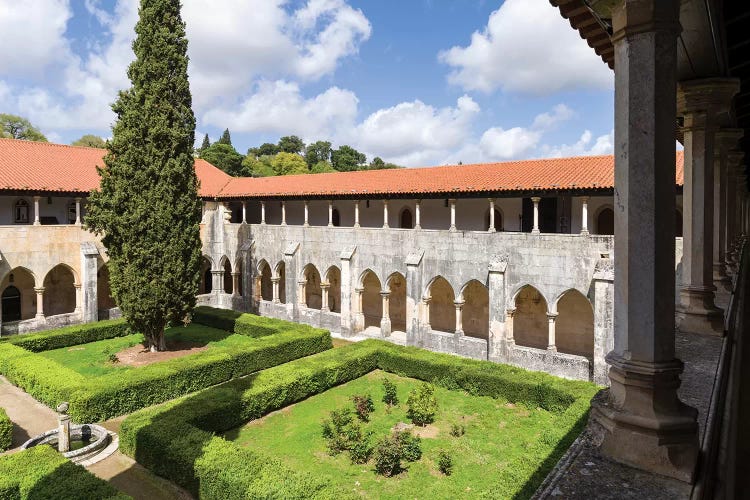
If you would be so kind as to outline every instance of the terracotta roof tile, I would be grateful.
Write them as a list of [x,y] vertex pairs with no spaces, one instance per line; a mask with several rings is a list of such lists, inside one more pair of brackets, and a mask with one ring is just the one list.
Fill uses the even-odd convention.
[[[99,186],[99,177],[95,167],[103,165],[104,149],[82,147],[9,139],[0,139],[0,190],[81,193],[87,193]],[[203,160],[197,159],[195,163],[196,172],[201,182],[200,192],[201,196],[217,196],[230,179],[227,174]]]

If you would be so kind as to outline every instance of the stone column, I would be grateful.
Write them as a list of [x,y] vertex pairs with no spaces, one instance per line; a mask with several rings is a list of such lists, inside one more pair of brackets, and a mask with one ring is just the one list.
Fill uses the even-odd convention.
[[588,203],[589,197],[585,196],[581,198],[582,200],[582,223],[581,230],[580,234],[584,236],[589,235],[588,226]]
[[450,226],[449,230],[453,232],[457,231],[456,222],[456,201],[455,199],[451,199],[449,200],[450,208]]
[[70,431],[71,417],[66,414],[58,414],[58,452],[65,453],[70,451]]
[[415,213],[415,224],[414,229],[417,230],[421,229],[421,201],[423,200],[417,200],[416,202]]
[[302,279],[297,281],[298,287],[298,305],[307,307],[306,298],[306,280]]
[[[246,210],[246,205],[247,205],[246,201],[242,201],[242,223],[245,224],[247,223]],[[265,209],[264,202],[260,202],[262,203],[262,212]]]
[[604,357],[614,348],[613,325],[614,285],[614,272],[613,263],[610,258],[603,258],[596,264],[593,279],[594,339],[593,366],[593,382],[605,386],[608,382],[608,368]]
[[273,277],[271,278],[272,284],[272,302],[276,304],[280,303],[280,295],[279,291],[280,277]]
[[211,270],[212,278],[212,292],[216,295],[218,295],[225,292],[224,287],[224,270]]
[[547,350],[553,352],[557,352],[556,343],[556,332],[555,327],[556,319],[558,315],[557,313],[547,313],[548,323],[548,345]]
[[35,196],[33,197],[34,207],[34,220],[33,225],[40,225],[40,205],[39,207],[40,196]]
[[383,228],[385,229],[389,228],[388,219],[388,200],[383,200]]
[[321,282],[321,290],[322,294],[321,303],[321,312],[330,312],[329,303],[329,299],[330,283],[326,282]]
[[44,287],[39,287],[34,289],[36,293],[36,312],[35,319],[45,319],[43,303]]
[[389,304],[390,290],[384,290],[380,292],[382,300],[382,314],[380,328],[381,326],[381,333],[383,337],[389,337],[391,333],[391,322],[389,314]]
[[364,288],[360,287],[355,288],[357,308],[355,315],[355,331],[359,332],[364,330],[365,322],[364,314],[363,309],[363,298]]
[[714,270],[713,276],[714,284],[717,288],[726,291],[732,291],[732,282],[727,273],[726,241],[728,216],[727,211],[727,199],[729,179],[729,150],[735,146],[744,133],[739,129],[723,129],[716,133],[716,141],[714,171],[714,229],[713,248]]
[[727,108],[731,98],[739,88],[739,81],[727,79],[704,79],[679,83],[677,99],[678,113],[684,117],[684,153],[683,232],[682,285],[680,291],[680,303],[678,307],[678,327],[681,332],[690,333],[723,335],[724,324],[723,311],[714,304],[713,266],[714,180],[714,135],[716,131],[716,114]]
[[532,197],[531,199],[533,203],[533,225],[532,234],[540,234],[539,225],[539,220],[538,207],[541,197]]
[[309,201],[305,199],[304,204],[304,227],[308,227],[309,225]]
[[495,205],[495,201],[493,198],[489,198],[489,219],[488,232],[496,232],[495,219],[495,211],[494,209]]
[[740,151],[729,151],[727,154],[727,182],[726,205],[725,246],[725,259],[729,272],[734,274],[736,262],[736,242],[739,231],[737,227],[737,195],[738,174],[742,167],[742,162],[744,158],[744,152]]
[[79,283],[74,284],[75,292],[75,305],[74,314],[82,314],[82,285]]
[[266,203],[265,201],[261,201],[261,224],[264,225],[266,224]]
[[93,322],[98,320],[98,275],[97,277],[99,252],[93,242],[84,242],[80,244],[81,250],[81,275],[80,280],[82,285],[81,294],[82,321],[86,323]]
[[359,215],[360,209],[359,211],[360,205],[360,201],[358,200],[356,201],[355,202],[355,221],[354,225],[355,229],[360,227],[360,220]]
[[676,395],[683,364],[675,358],[674,274],[675,236],[675,138],[677,35],[679,31],[679,0],[618,0],[614,2],[598,2],[594,7],[601,16],[613,20],[615,65],[615,182],[614,317],[614,349],[608,354],[610,389],[599,394],[592,403],[592,417],[604,430],[599,450],[606,456],[634,467],[691,482],[698,453],[697,411],[683,404]]
[[82,198],[79,197],[75,198],[75,206],[76,214],[75,225],[76,225],[80,226],[82,222],[81,221],[81,199]]
[[281,225],[283,226],[287,225],[286,220],[286,202],[282,200],[281,205],[281,217],[282,215]]
[[515,345],[514,336],[513,325],[514,317],[516,310],[515,308],[510,308],[506,310],[506,342],[508,343],[509,347]]
[[507,362],[507,344],[506,340],[508,325],[506,318],[505,274],[507,269],[507,255],[499,255],[498,258],[492,260],[488,266],[489,324],[488,349],[488,359],[492,361],[501,362]]
[[328,204],[328,227],[333,227],[333,203],[331,199]]
[[232,279],[232,295],[235,296],[240,296],[239,289],[240,272],[233,272],[231,273]]
[[457,300],[453,302],[456,309],[456,314],[455,312],[456,317],[455,336],[460,337],[464,335],[463,326],[462,315],[462,311],[465,301],[463,300]]
[[431,296],[427,296],[423,297],[422,301],[423,307],[423,324],[426,330],[429,331],[431,330],[430,317],[430,310]]

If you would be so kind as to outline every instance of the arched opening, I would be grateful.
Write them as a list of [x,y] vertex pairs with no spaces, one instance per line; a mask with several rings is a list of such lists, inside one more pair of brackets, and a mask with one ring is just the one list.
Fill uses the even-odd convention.
[[387,282],[387,286],[390,291],[389,300],[389,316],[391,323],[391,330],[405,332],[407,320],[406,315],[406,280],[402,274],[396,272],[390,276]]
[[279,301],[282,303],[286,303],[286,286],[285,267],[285,263],[282,261],[277,264],[276,271],[279,282],[278,286],[279,288]]
[[232,268],[230,263],[228,259],[224,257],[223,262],[223,291],[228,294],[233,294],[233,287]]
[[27,224],[30,222],[29,211],[29,204],[26,200],[20,199],[15,204],[13,213],[14,223],[19,224]]
[[243,267],[241,259],[237,259],[239,260],[235,263],[235,273],[237,273],[237,280],[236,282],[237,290],[234,290],[235,295],[243,296]]
[[322,305],[322,297],[321,278],[316,266],[309,264],[304,268],[305,292],[305,303],[308,308],[313,309],[321,309]]
[[110,283],[110,276],[108,267],[105,263],[97,272],[97,310],[103,311],[117,307],[111,294]]
[[483,339],[488,339],[489,335],[489,293],[488,288],[477,280],[471,280],[464,288],[462,294],[464,302],[462,313],[462,327],[465,335]]
[[211,261],[207,257],[203,256],[201,263],[201,282],[199,292],[199,294],[207,294],[211,293],[212,289],[212,276],[211,272],[212,266]]
[[676,211],[675,228],[676,237],[682,237],[683,235],[683,217],[681,212],[680,212],[678,208]]
[[571,290],[564,293],[558,301],[557,310],[558,314],[555,324],[555,344],[559,352],[578,355],[593,359],[594,341],[594,321],[592,305],[586,297],[577,290]]
[[597,217],[597,234],[604,235],[614,235],[614,213],[612,209],[607,207],[600,211]]
[[546,300],[538,290],[532,286],[526,285],[517,292],[515,300],[515,312],[513,316],[513,333],[516,344],[523,346],[545,349],[548,347],[548,334],[549,330],[547,312],[548,309]]
[[381,282],[374,272],[367,270],[362,279],[363,294],[362,301],[362,306],[364,318],[364,324],[365,328],[372,326],[380,328],[382,316]]
[[43,285],[44,289],[43,300],[44,312],[46,316],[52,316],[74,312],[76,307],[76,296],[75,277],[71,269],[67,266],[63,264],[59,264],[47,273]]
[[339,268],[333,265],[326,273],[326,280],[329,284],[328,295],[328,307],[331,312],[340,313],[341,311],[341,274]]
[[0,284],[2,307],[0,310],[0,322],[4,323],[34,318],[36,311],[36,293],[34,289],[36,285],[33,274],[27,270],[22,268],[15,268],[4,278]]
[[[495,208],[494,211],[494,226],[496,231],[504,231],[503,219],[502,214],[499,209]],[[490,220],[489,209],[487,209],[485,217],[485,229],[489,231],[490,225]]]
[[412,211],[408,208],[404,208],[400,215],[400,228],[405,229],[411,229],[414,227],[413,220]]
[[339,210],[337,208],[333,208],[332,213],[332,225],[335,227],[340,227],[341,223],[341,219]]
[[272,274],[270,266],[264,259],[259,266],[259,273],[256,284],[256,300],[273,301],[273,291]]
[[429,322],[432,329],[444,332],[455,332],[456,320],[455,295],[452,287],[445,279],[439,276],[433,280],[430,286],[429,291],[430,300],[429,305]]

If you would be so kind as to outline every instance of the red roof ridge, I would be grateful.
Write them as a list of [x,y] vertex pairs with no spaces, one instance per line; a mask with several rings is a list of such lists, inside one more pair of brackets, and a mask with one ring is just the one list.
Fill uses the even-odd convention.
[[0,141],[22,141],[28,143],[32,143],[36,145],[43,145],[64,148],[69,148],[82,149],[103,151],[107,151],[106,148],[98,148],[90,146],[86,146],[72,145],[57,143],[46,141],[36,141],[24,139],[6,138],[0,138]]

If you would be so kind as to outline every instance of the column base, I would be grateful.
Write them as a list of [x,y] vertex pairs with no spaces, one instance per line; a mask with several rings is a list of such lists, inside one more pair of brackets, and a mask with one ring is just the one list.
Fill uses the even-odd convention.
[[540,234],[540,230],[536,229],[533,229],[531,232],[531,234],[535,234],[536,235]]
[[392,327],[391,326],[391,322],[389,318],[382,318],[381,321],[380,327],[381,331],[381,335],[385,338],[390,336]]
[[592,420],[604,428],[600,450],[602,454],[614,460],[636,468],[670,477],[687,482],[692,482],[699,452],[697,410],[682,403],[676,395],[680,382],[679,375],[682,371],[682,363],[678,360],[659,363],[650,363],[630,361],[611,353],[607,357],[611,387],[600,392],[592,401]]
[[680,304],[676,307],[677,317],[677,328],[680,332],[707,335],[724,336],[724,319],[723,310],[714,305],[714,291],[707,288],[685,287],[680,290]]
[[728,275],[726,270],[726,266],[724,262],[715,262],[713,270],[713,283],[718,291],[726,291],[731,292],[732,288],[732,282]]

